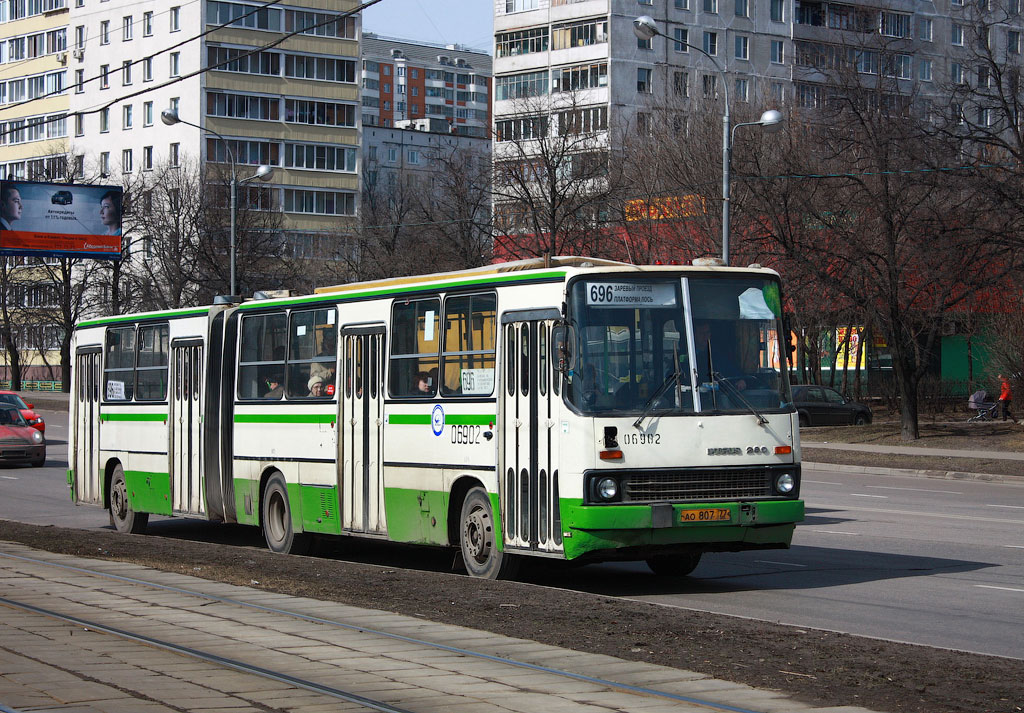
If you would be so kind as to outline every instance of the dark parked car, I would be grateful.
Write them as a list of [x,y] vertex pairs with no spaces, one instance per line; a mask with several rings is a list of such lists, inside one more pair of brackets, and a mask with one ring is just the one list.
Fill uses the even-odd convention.
[[69,205],[73,203],[73,196],[71,192],[66,190],[54,192],[51,198],[51,203],[55,205]]
[[862,425],[872,422],[872,410],[866,405],[850,400],[831,388],[815,385],[792,385],[793,403],[799,415],[800,426],[847,425]]

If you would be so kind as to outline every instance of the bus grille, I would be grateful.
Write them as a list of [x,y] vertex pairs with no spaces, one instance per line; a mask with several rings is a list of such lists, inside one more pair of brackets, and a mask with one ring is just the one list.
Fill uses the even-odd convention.
[[637,472],[628,474],[623,480],[623,502],[699,501],[718,501],[769,497],[773,496],[771,472],[764,468],[748,468],[704,470],[686,470],[666,472]]

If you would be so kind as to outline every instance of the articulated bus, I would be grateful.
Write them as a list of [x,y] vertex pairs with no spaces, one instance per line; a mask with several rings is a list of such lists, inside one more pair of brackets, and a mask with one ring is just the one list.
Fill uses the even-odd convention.
[[74,502],[109,508],[111,524],[120,532],[143,533],[152,514],[260,526],[271,551],[301,553],[315,537],[354,536],[459,548],[468,574],[490,578],[509,577],[524,555],[576,561],[644,560],[656,574],[686,575],[697,566],[702,553],[788,547],[801,518],[798,416],[791,404],[778,273],[761,267],[645,266],[575,257],[492,265],[481,269],[321,288],[306,296],[278,296],[185,309],[84,320],[74,331],[69,480]]

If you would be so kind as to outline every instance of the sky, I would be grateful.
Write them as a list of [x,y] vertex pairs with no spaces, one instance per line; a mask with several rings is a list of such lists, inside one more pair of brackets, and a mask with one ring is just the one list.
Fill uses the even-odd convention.
[[493,44],[493,0],[381,0],[379,3],[363,11],[363,30],[384,36],[443,44],[460,44],[490,52]]

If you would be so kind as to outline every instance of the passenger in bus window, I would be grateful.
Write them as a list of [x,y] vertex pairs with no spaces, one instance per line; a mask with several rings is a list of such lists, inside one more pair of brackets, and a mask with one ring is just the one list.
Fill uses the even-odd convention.
[[418,372],[416,378],[416,389],[414,395],[418,396],[431,395],[432,393],[432,389],[430,375],[426,372]]
[[314,375],[309,380],[307,384],[308,390],[308,396],[316,398],[320,398],[324,396],[324,381],[319,375]]
[[283,396],[284,390],[280,374],[274,374],[267,378],[266,382],[268,390],[263,396],[263,398],[270,399],[281,399]]

